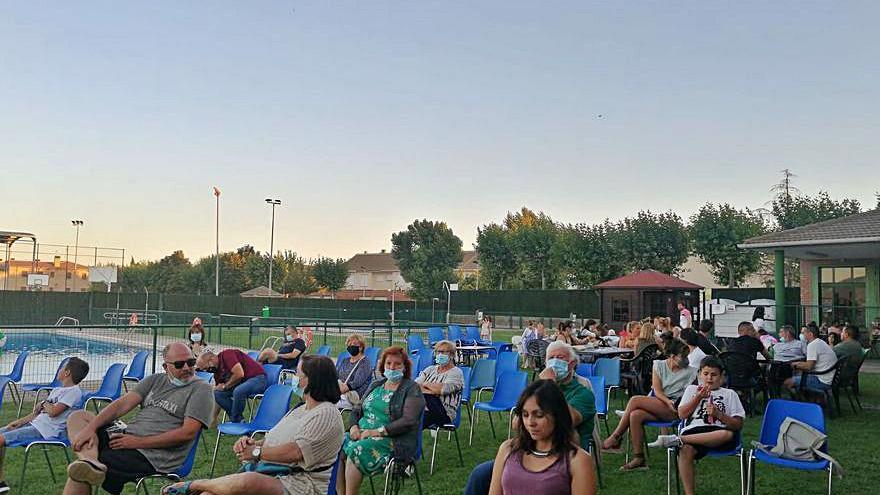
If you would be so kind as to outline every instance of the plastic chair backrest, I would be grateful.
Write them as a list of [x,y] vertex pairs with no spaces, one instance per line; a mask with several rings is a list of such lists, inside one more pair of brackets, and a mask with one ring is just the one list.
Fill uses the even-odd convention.
[[410,355],[409,358],[411,362],[411,368],[414,374],[413,379],[417,377],[420,369],[420,365],[422,360],[427,358],[420,354]]
[[576,374],[583,377],[590,377],[594,375],[593,370],[593,364],[589,363],[582,363],[577,365],[576,370]]
[[461,401],[470,403],[471,377],[472,369],[469,367],[458,367],[462,372],[463,376],[463,380],[464,386],[461,395]]
[[418,367],[413,369],[417,369],[419,375],[424,370],[430,366],[434,364],[434,355],[433,351],[427,352],[418,355],[419,359]]
[[291,386],[279,384],[273,384],[266,389],[264,396],[258,407],[256,414],[251,424],[262,429],[269,430],[277,424],[289,410],[293,388]]
[[200,429],[199,431],[194,439],[190,450],[184,462],[174,473],[181,478],[189,476],[193,469],[197,450],[202,431]]
[[786,417],[791,417],[810,425],[820,431],[825,432],[825,421],[822,409],[818,404],[798,402],[780,399],[773,399],[767,404],[759,438],[759,442],[766,445],[776,445],[780,426]]
[[336,365],[338,369],[339,365],[343,360],[351,358],[351,354],[347,351],[342,351],[338,356],[336,360]]
[[283,366],[279,364],[264,364],[263,368],[267,378],[267,383],[269,385],[278,383],[281,371]]
[[51,382],[48,386],[52,388],[56,388],[62,386],[62,384],[58,376],[60,372],[66,365],[70,359],[70,357],[65,357],[60,363],[56,371],[55,376]]
[[206,382],[210,383],[212,382],[214,377],[213,373],[212,373],[205,371],[196,371],[196,377]]
[[149,356],[149,351],[138,351],[132,359],[127,371],[124,376],[127,378],[135,378],[139,380],[143,379],[145,375],[146,361]]
[[466,337],[468,340],[479,341],[481,340],[480,331],[479,327],[473,326],[466,326]]
[[497,377],[506,372],[514,372],[519,370],[519,354],[514,352],[502,352],[498,355],[496,369],[496,377]]
[[496,388],[490,403],[496,406],[508,409],[513,408],[516,404],[520,396],[525,389],[527,385],[528,376],[526,372],[516,371],[512,372],[508,371],[500,375]]
[[29,355],[29,351],[22,351],[17,357],[12,370],[8,376],[13,382],[17,382],[21,381],[23,373],[25,362]]
[[452,342],[464,340],[464,335],[459,325],[449,325],[448,330],[448,336],[449,340],[454,341]]
[[474,364],[472,370],[470,386],[471,389],[488,388],[493,388],[495,385],[495,378],[496,360],[482,359],[477,359]]
[[379,357],[381,353],[381,349],[378,347],[367,347],[364,352],[366,357],[371,363],[371,369],[375,369],[377,366]]
[[316,355],[327,356],[329,356],[331,348],[331,346],[326,344],[321,346],[320,346],[316,353]]
[[411,354],[416,351],[420,351],[425,348],[425,344],[420,335],[410,335],[407,339],[408,352]]
[[605,385],[619,387],[621,383],[620,374],[620,369],[621,365],[619,359],[600,358],[593,364],[593,375],[597,376],[601,376],[605,378]]
[[607,414],[607,396],[605,393],[605,378],[601,376],[589,376],[585,377],[590,381],[595,399],[595,408],[597,413],[602,414]]
[[259,356],[259,352],[257,351],[250,351],[246,353],[246,355],[255,361],[257,361]]
[[342,451],[340,451],[335,462],[331,472],[331,476],[328,487],[327,495],[337,495],[336,486],[336,482],[341,461],[341,457]]
[[122,363],[113,363],[108,369],[105,374],[99,389],[93,395],[104,397],[117,398],[121,396],[122,386],[122,378],[126,365]]
[[428,330],[428,338],[429,344],[433,344],[437,342],[445,339],[442,327],[429,327]]
[[749,388],[753,386],[755,378],[761,375],[761,369],[756,356],[734,351],[727,351],[721,353],[719,357],[725,369],[725,375],[728,387],[733,388]]

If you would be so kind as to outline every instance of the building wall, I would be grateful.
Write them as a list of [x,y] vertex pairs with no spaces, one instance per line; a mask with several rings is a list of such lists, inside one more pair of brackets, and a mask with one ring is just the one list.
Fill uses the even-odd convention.
[[12,260],[9,265],[8,284],[5,271],[6,262],[0,262],[0,290],[4,289],[12,291],[27,291],[27,274],[40,274],[49,275],[49,286],[40,290],[55,292],[88,292],[92,286],[88,279],[89,275],[89,270],[87,266],[70,264],[69,270],[65,268],[65,263],[56,263],[38,262],[36,271],[33,270],[33,264],[29,261]]
[[351,271],[346,282],[346,289],[355,290],[391,290],[395,288],[399,290],[405,290],[411,287],[403,278],[399,271],[389,272],[384,271],[380,272],[373,272]]

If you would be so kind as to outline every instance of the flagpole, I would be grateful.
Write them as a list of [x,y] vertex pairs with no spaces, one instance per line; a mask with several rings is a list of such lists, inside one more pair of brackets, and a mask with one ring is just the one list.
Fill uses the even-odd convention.
[[220,264],[219,251],[219,206],[220,190],[214,186],[214,192],[216,199],[215,229],[215,243],[216,241],[215,250],[215,296],[219,296],[219,268]]

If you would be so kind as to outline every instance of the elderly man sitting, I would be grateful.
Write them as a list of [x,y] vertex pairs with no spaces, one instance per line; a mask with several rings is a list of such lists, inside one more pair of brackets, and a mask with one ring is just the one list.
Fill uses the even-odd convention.
[[[172,343],[162,350],[164,373],[158,373],[145,378],[134,389],[105,407],[97,416],[82,410],[72,413],[68,420],[68,434],[77,459],[68,466],[68,480],[63,491],[64,495],[89,495],[92,486],[100,485],[109,493],[119,495],[125,483],[159,472],[173,472],[183,464],[199,431],[210,423],[213,407],[211,388],[206,382],[194,379],[195,358],[190,348],[182,343]],[[134,419],[125,424],[116,420],[137,408],[141,408]]]
[[[557,340],[549,345],[546,352],[546,367],[539,376],[540,379],[551,380],[555,381],[562,391],[568,404],[572,419],[572,423],[578,433],[580,446],[587,450],[594,432],[595,418],[595,398],[588,381],[576,376],[575,370],[579,360],[577,354],[570,345]],[[488,461],[477,466],[472,472],[464,491],[464,495],[488,494],[494,461]],[[594,454],[598,454],[597,448]]]

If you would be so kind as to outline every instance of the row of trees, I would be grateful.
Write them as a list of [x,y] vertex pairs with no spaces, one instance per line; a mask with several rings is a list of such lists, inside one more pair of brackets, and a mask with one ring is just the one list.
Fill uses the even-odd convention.
[[[181,251],[176,251],[158,261],[131,262],[125,269],[121,282],[121,290],[128,292],[141,292],[145,289],[151,292],[203,294],[213,294],[215,289],[215,256],[204,257],[192,264]],[[307,294],[322,289],[333,293],[344,287],[348,274],[343,260],[323,257],[309,261],[289,250],[275,254],[273,268],[273,289],[279,292]],[[269,255],[255,250],[252,246],[246,245],[235,251],[220,253],[220,295],[235,295],[258,286],[268,286]]]

